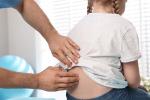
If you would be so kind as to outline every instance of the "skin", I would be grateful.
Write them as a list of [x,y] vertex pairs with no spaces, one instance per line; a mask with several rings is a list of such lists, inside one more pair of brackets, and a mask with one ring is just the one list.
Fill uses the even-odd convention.
[[[40,8],[35,2],[34,0],[23,0],[22,3],[15,8],[16,9],[18,10],[26,22],[29,24],[38,31],[39,31],[46,40],[47,41],[52,52],[55,57],[65,64],[69,66],[71,66],[71,62],[73,62],[77,63],[77,58],[78,60],[79,56],[78,52],[79,48],[73,41],[66,37],[64,37],[58,34],[58,33],[51,24],[46,16]],[[4,69],[0,68],[0,78],[1,82],[0,83],[0,87],[9,88],[18,88],[16,87],[21,88],[29,88],[40,89],[48,91],[54,91],[58,90],[67,89],[67,88],[77,84],[79,79],[78,75],[70,72],[65,72],[62,70],[58,68],[50,68],[50,67],[40,73],[36,74],[29,74],[12,72]],[[71,61],[67,58],[69,58],[73,61]],[[38,15],[38,19],[37,17]]]
[[67,72],[62,71],[60,68],[56,68],[48,67],[48,68],[40,73],[36,74],[32,74],[20,73],[13,72],[0,68],[0,80],[1,80],[0,84],[0,88],[24,88],[41,89],[47,91],[54,91],[66,89],[69,87],[71,87],[78,84],[79,78],[77,74],[75,74]]

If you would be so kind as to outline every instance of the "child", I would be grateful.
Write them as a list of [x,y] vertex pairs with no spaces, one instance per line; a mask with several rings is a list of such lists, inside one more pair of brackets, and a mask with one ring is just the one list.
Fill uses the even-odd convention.
[[81,47],[79,63],[69,70],[75,73],[79,74],[80,80],[78,86],[74,87],[68,89],[67,98],[69,100],[150,100],[150,96],[145,92],[139,89],[138,88],[140,84],[140,78],[138,64],[138,60],[140,56],[139,49],[138,41],[138,37],[135,29],[133,25],[127,20],[121,17],[125,9],[126,0],[89,0],[88,12],[89,14],[82,19],[70,32],[69,37],[72,39]]

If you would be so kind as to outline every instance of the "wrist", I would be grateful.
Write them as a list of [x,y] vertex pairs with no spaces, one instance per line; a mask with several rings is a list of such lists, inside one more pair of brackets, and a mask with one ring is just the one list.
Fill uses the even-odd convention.
[[49,42],[53,41],[54,38],[60,34],[54,29],[53,29],[50,31],[49,32],[47,36],[47,42]]
[[34,83],[33,88],[35,89],[39,89],[39,81],[38,74],[32,74],[32,79],[33,77]]
[[36,74],[22,73],[15,73],[13,78],[12,83],[14,83],[15,87],[28,88],[37,89],[38,87],[38,82],[37,75]]
[[40,77],[39,73],[37,74],[35,74],[36,84],[36,89],[41,89],[40,86],[40,78],[38,77]]

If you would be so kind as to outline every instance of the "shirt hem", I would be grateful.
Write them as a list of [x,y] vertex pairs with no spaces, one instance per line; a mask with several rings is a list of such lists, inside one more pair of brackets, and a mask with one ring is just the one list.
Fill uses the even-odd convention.
[[140,54],[134,57],[125,59],[121,59],[122,64],[123,63],[126,63],[138,60],[140,57],[141,59],[141,55]]

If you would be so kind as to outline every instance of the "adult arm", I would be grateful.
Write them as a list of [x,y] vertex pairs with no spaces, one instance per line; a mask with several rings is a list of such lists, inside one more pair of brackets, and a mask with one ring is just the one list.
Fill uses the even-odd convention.
[[41,9],[36,3],[34,0],[22,0],[22,3],[15,8],[21,13],[21,14],[27,23],[31,25],[33,27],[38,31],[39,31],[44,38],[45,38],[48,43],[50,48],[53,55],[54,56],[66,65],[71,66],[71,62],[68,58],[68,57],[76,64],[79,57],[78,51],[79,49],[78,45],[75,44],[72,40],[67,37],[62,36],[58,34],[58,33],[55,29],[50,22],[47,17]]
[[69,87],[73,86],[77,84],[78,84],[78,75],[71,73],[67,72],[63,72],[61,69],[57,68],[52,68],[50,67],[40,73],[36,74],[22,73],[13,72],[5,69],[0,68],[0,87],[3,88],[25,88],[40,89],[48,91],[54,91],[66,89]]
[[20,73],[13,72],[5,69],[0,68],[0,87],[7,88],[11,88],[22,87],[37,88],[38,84],[37,83],[37,79],[36,75],[32,74],[28,74]]

